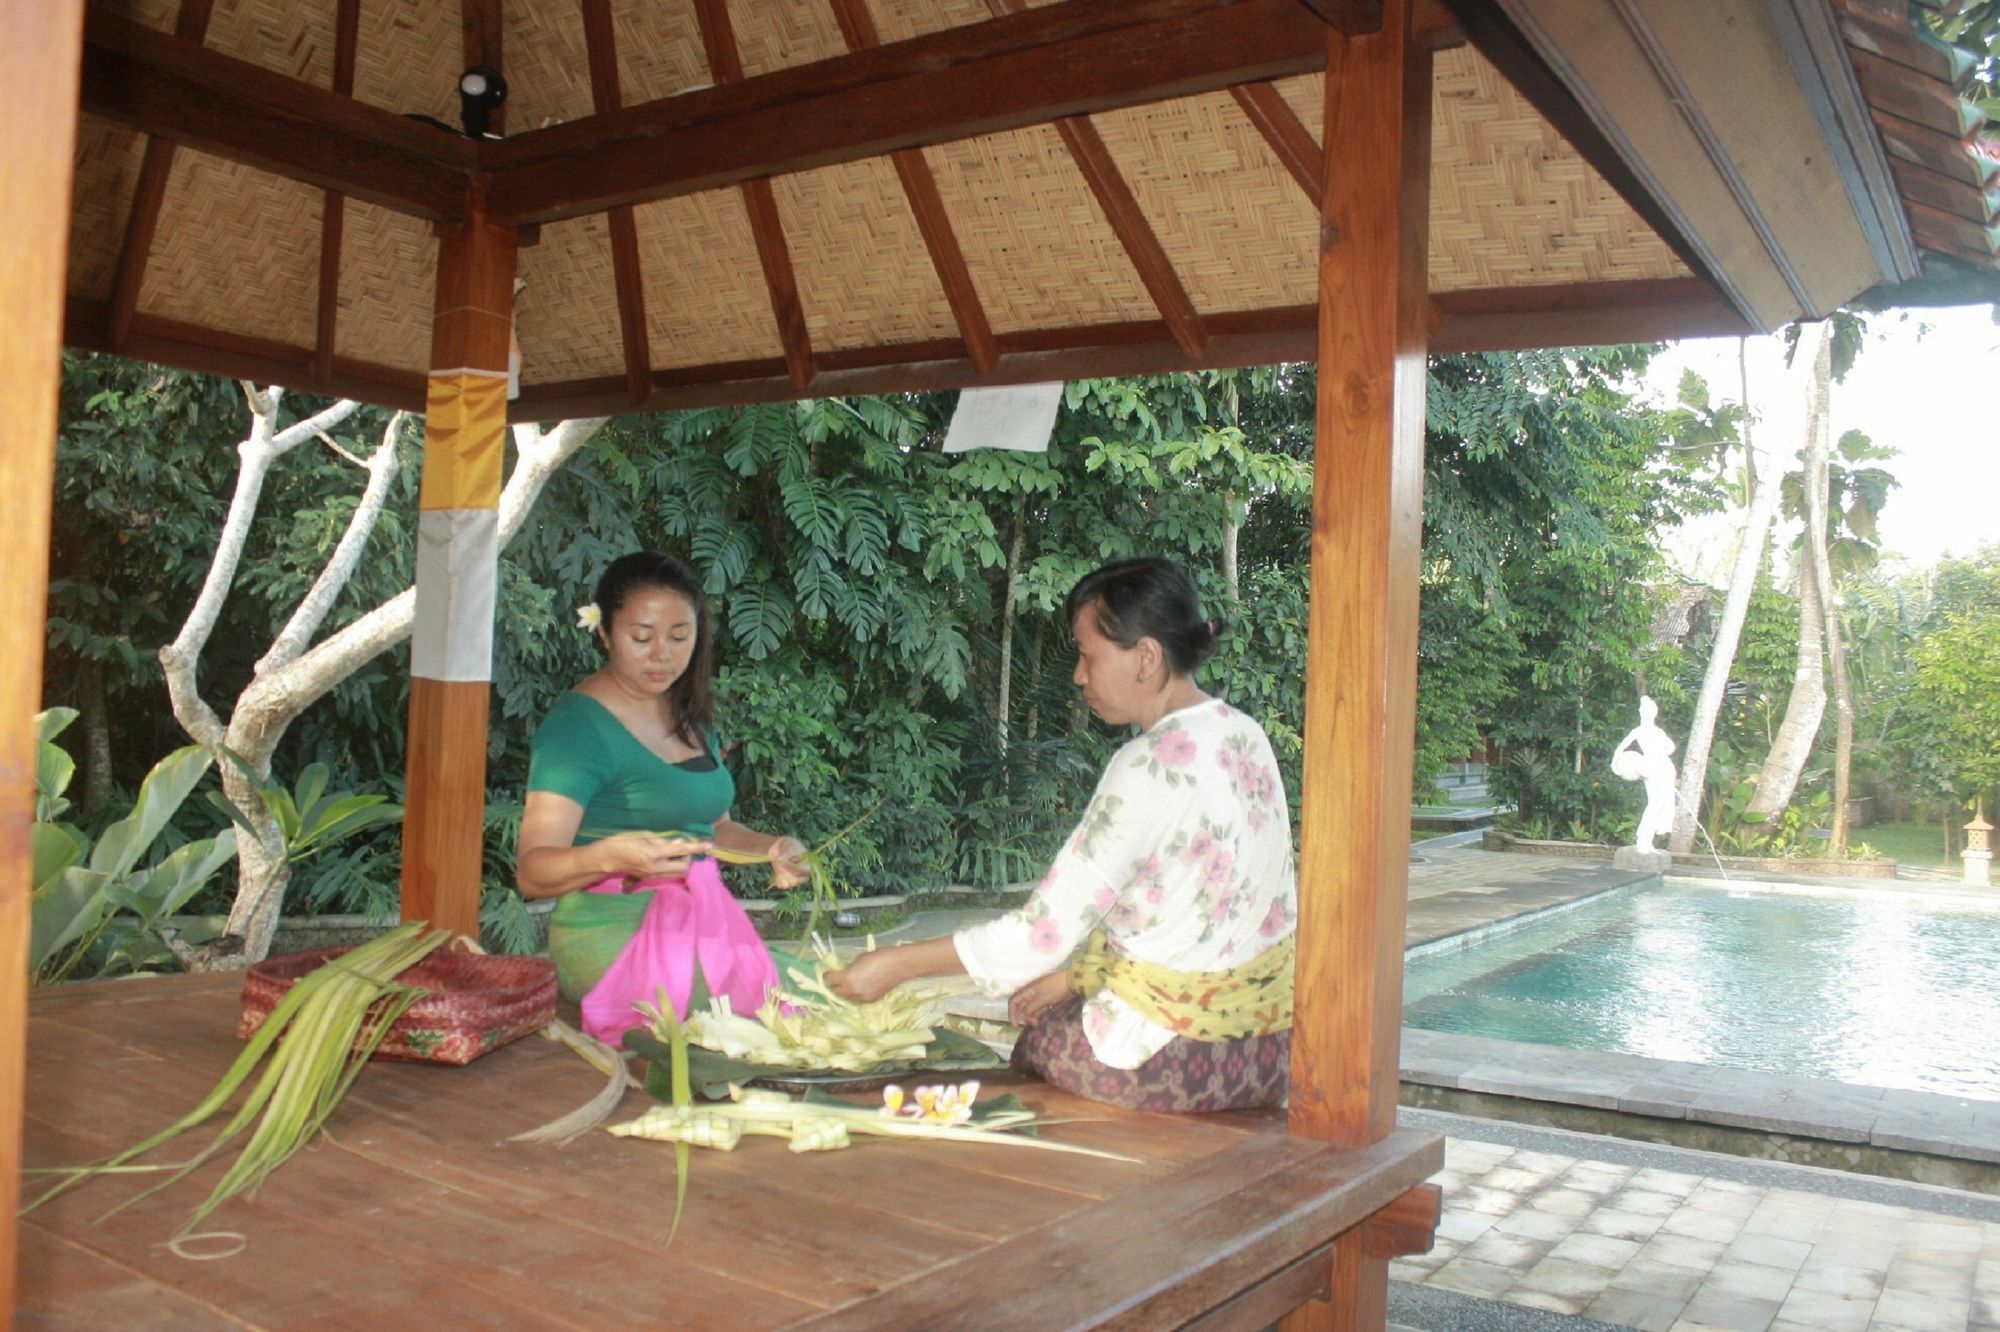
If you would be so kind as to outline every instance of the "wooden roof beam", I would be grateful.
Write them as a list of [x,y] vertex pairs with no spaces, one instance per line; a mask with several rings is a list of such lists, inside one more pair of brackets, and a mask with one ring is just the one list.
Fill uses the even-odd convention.
[[[812,382],[814,372],[812,348],[774,190],[768,177],[743,180],[740,186],[766,283],[783,352],[792,384],[802,391]],[[695,0],[695,12],[711,74],[717,85],[739,84],[745,80],[726,0]]]
[[87,15],[82,78],[82,108],[129,127],[242,164],[432,220],[462,218],[478,151],[470,141],[153,29],[94,10]]
[[1324,155],[1316,138],[1272,83],[1240,85],[1230,91],[1270,147],[1280,163],[1313,201],[1317,202],[1321,195],[1324,166]]
[[[1207,336],[1200,316],[1151,225],[1105,143],[1086,116],[1068,116],[1055,121],[1056,130],[1177,343],[1191,359],[1200,360],[1206,349]],[[996,17],[1022,12],[1023,0],[987,0]]]
[[[630,205],[610,209],[607,217],[622,341],[631,405],[642,407],[651,393],[651,355],[634,214]],[[610,0],[582,0],[582,15],[595,114],[604,115],[618,110],[622,101]]]
[[[990,370],[998,354],[993,332],[965,261],[932,172],[920,148],[895,151],[892,160],[971,361],[982,371]],[[832,0],[835,16],[850,52],[875,49],[881,42],[865,0]]]
[[1375,33],[1381,31],[1383,12],[1382,0],[1298,0],[1308,9],[1334,28],[1350,36]]
[[[338,325],[338,299],[344,231],[345,195],[330,189],[323,194],[313,367],[313,381],[316,386],[326,387],[333,379]],[[352,96],[358,56],[358,35],[361,0],[338,0],[336,9],[333,90],[337,95]]]
[[[169,178],[176,145],[170,140],[152,135],[147,141],[118,261],[110,303],[109,336],[115,348],[127,341],[146,273]],[[212,0],[183,0],[176,15],[174,37],[198,45],[203,43],[212,12]]]
[[1326,62],[1325,26],[1295,0],[1071,0],[628,109],[613,115],[527,133],[481,149],[481,161],[494,169],[489,195],[491,217],[511,223],[544,222],[927,145],[1317,70]]

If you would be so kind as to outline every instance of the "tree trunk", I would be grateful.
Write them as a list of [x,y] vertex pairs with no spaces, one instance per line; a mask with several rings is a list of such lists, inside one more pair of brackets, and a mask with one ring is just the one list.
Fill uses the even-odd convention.
[[1241,527],[1236,515],[1239,498],[1231,491],[1223,496],[1225,509],[1222,532],[1222,571],[1234,614],[1235,603],[1240,602],[1239,557],[1239,542]]
[[1804,457],[1805,530],[1799,562],[1800,614],[1799,646],[1792,695],[1747,811],[1771,819],[1781,813],[1791,802],[1819,732],[1826,705],[1825,660],[1825,631],[1828,594],[1814,556],[1815,541],[1824,542],[1827,463],[1830,432],[1827,411],[1831,368],[1832,334],[1830,324],[1822,324],[1809,382]]
[[102,661],[90,659],[83,663],[82,713],[85,745],[85,778],[81,808],[87,813],[95,813],[103,809],[111,797],[113,782],[110,728],[103,680],[104,670]]
[[1026,726],[1026,739],[1032,745],[1038,736],[1042,697],[1043,666],[1049,620],[1047,616],[1038,618],[1032,651],[1033,677],[1031,685],[1032,699]]
[[[231,941],[229,948],[196,954],[192,970],[228,970],[267,957],[278,921],[290,875],[281,831],[247,778],[234,764],[225,764],[222,776],[223,791],[256,829],[256,837],[238,836],[239,887],[230,912],[224,938]],[[268,776],[268,753],[261,763],[252,762],[262,776]]]
[[[1749,501],[1741,542],[1733,565],[1722,615],[1711,649],[1682,757],[1673,826],[1669,840],[1670,851],[1679,854],[1692,852],[1716,726],[1755,585],[1761,573],[1768,534],[1778,506],[1779,487],[1759,478],[1755,442],[1746,416],[1743,432]],[[1742,391],[1746,404],[1748,398],[1747,375],[1744,371]]]
[[1806,549],[1820,594],[1825,623],[1825,645],[1831,672],[1836,711],[1836,749],[1830,851],[1835,855],[1845,854],[1848,841],[1847,801],[1849,797],[1853,743],[1853,710],[1839,619],[1840,593],[1833,580],[1829,558],[1830,444],[1831,324],[1827,324],[1820,355],[1815,359],[1808,441]]
[[1016,499],[1012,537],[1008,553],[1002,613],[998,695],[995,718],[998,753],[1004,759],[1009,747],[1009,717],[1011,705],[1012,660],[1016,612],[1015,604],[1025,537],[1026,493]]

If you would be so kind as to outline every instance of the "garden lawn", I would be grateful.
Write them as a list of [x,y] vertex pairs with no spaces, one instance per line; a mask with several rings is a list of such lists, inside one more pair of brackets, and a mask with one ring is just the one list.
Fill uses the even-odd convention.
[[1913,865],[1946,866],[1957,863],[1955,858],[1947,859],[1944,848],[1944,830],[1939,824],[1920,825],[1912,823],[1873,823],[1850,830],[1850,844],[1856,846],[1865,842],[1883,855],[1902,863]]

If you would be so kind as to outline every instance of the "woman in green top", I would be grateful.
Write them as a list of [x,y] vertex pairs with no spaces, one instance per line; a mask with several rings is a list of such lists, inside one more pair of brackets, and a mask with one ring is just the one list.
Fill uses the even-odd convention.
[[775,883],[782,889],[805,882],[804,847],[796,838],[758,833],[728,818],[735,788],[713,736],[712,634],[700,585],[686,566],[662,553],[640,552],[617,559],[605,572],[585,617],[607,650],[607,664],[559,699],[534,736],[516,879],[526,898],[557,898],[549,941],[563,994],[584,1002],[585,1029],[613,1042],[639,1020],[631,1004],[665,986],[680,1011],[709,993],[728,994],[740,1009],[757,1007],[776,972],[746,915],[722,888],[709,851],[715,847],[773,857]]

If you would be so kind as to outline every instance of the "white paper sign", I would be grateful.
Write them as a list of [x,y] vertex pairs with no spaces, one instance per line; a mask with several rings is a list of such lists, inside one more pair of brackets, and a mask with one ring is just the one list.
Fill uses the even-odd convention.
[[969,389],[962,391],[943,444],[944,453],[958,453],[982,447],[1046,453],[1065,385],[1057,382],[1006,387]]

